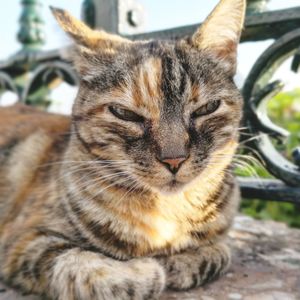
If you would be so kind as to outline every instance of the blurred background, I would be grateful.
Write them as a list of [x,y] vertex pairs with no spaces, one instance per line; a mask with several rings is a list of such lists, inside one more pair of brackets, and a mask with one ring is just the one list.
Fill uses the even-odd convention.
[[[269,118],[276,124],[291,132],[284,145],[275,144],[276,149],[287,159],[291,159],[293,149],[300,145],[300,73],[290,71],[291,59],[286,60],[274,74],[272,80],[280,79],[284,84],[284,89],[268,102],[267,109]],[[202,22],[216,4],[217,0],[204,1],[194,0],[166,0],[162,1],[154,0],[136,0],[143,9],[143,19],[139,31],[147,32],[188,25]],[[0,34],[1,38],[0,59],[3,63],[8,60],[22,48],[16,37],[20,27],[19,21],[22,7],[20,0],[12,0],[0,2]],[[58,49],[70,44],[70,41],[58,26],[50,13],[49,6],[56,6],[67,10],[80,19],[83,0],[43,0],[40,13],[44,22],[45,43],[41,49],[45,50]],[[252,199],[242,201],[241,211],[257,218],[267,219],[269,218],[285,222],[292,226],[300,227],[300,204],[285,203]],[[237,84],[241,89],[251,69],[260,55],[272,44],[275,40],[263,40],[265,41],[247,42],[240,44],[238,62],[238,71],[235,79]],[[47,107],[47,111],[70,114],[73,101],[77,92],[77,88],[64,82],[56,86],[51,91],[51,101]],[[245,166],[238,165],[235,172],[241,176],[258,176],[262,178],[274,178],[263,165],[250,159]],[[270,0],[267,7],[269,11],[300,7],[300,0]],[[7,90],[0,99],[0,105],[9,105],[17,101],[16,94]],[[127,34],[126,27],[122,33]],[[242,146],[240,152],[244,152]]]
[[[153,31],[202,22],[218,2],[218,0],[201,1],[197,0],[166,0],[162,1],[156,0],[137,0],[144,7],[144,21],[143,28],[145,32]],[[16,38],[19,27],[19,20],[21,12],[20,0],[3,1],[0,5],[0,18],[1,22],[0,31],[0,35],[2,39],[0,50],[0,59],[4,59],[14,53],[21,47]],[[68,10],[75,16],[79,18],[81,15],[81,10],[82,0],[42,0],[42,16],[45,22],[46,45],[42,48],[46,50],[58,48],[68,44],[70,41],[58,26],[51,14],[49,8],[50,5]],[[239,73],[241,78],[245,78],[257,58],[266,47],[271,44],[271,41],[265,41],[260,43],[245,43],[240,46],[239,55]],[[275,10],[300,6],[300,0],[272,0],[268,5],[268,10]]]

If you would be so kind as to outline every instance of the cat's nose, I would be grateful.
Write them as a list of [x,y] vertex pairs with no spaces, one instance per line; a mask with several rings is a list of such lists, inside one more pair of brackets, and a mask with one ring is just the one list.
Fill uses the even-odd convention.
[[172,172],[170,173],[176,174],[184,161],[188,158],[187,157],[182,156],[180,157],[170,158],[166,158],[159,160]]

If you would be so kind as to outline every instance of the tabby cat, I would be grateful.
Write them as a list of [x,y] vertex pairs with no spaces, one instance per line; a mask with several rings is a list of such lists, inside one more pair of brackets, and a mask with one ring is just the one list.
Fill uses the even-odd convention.
[[242,29],[246,5],[245,0],[222,0],[204,23],[192,37],[176,41],[132,41],[101,31],[94,31],[65,11],[52,8],[53,13],[61,27],[76,42],[72,54],[74,65],[80,77],[80,85],[71,118],[39,111],[22,105],[0,109],[0,254],[1,278],[5,283],[26,293],[34,293],[46,298],[63,300],[120,299],[157,299],[165,288],[184,290],[202,285],[224,273],[230,264],[230,252],[224,240],[238,205],[239,192],[231,171],[231,161],[237,146],[239,122],[241,118],[242,98],[233,81],[236,68],[237,47]]

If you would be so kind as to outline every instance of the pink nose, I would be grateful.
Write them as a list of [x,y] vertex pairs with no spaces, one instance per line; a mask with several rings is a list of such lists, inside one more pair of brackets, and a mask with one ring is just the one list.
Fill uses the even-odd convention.
[[171,158],[163,159],[162,162],[167,165],[170,170],[172,173],[176,173],[180,167],[180,166],[186,159],[186,157],[179,157],[175,158]]

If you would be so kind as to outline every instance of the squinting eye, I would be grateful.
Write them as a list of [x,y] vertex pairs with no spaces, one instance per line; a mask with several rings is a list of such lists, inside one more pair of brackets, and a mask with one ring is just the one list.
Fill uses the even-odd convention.
[[219,100],[213,100],[215,101],[210,101],[210,102],[202,106],[193,112],[191,116],[192,118],[196,118],[213,113],[214,112],[219,108],[221,101]]
[[121,107],[114,105],[110,106],[109,105],[109,109],[112,114],[116,117],[125,121],[138,122],[144,122],[144,118],[141,116],[129,110],[121,108]]

